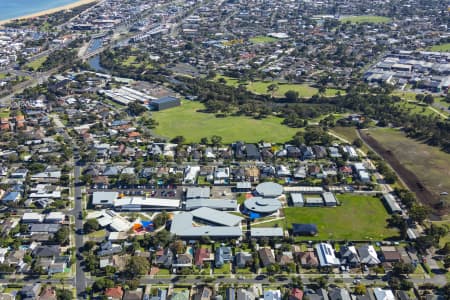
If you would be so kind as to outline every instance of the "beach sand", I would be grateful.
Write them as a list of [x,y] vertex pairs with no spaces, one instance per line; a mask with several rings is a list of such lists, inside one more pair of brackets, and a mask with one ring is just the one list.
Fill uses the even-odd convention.
[[79,1],[69,4],[63,6],[57,7],[50,9],[27,15],[9,19],[0,21],[0,25],[3,25],[13,20],[29,19],[45,15],[52,14],[59,11],[71,9],[82,5],[94,2],[98,2],[101,0],[79,0]]

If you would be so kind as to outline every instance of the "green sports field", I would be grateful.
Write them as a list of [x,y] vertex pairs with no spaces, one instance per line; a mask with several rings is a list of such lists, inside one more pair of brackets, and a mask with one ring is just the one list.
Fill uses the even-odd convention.
[[340,21],[343,22],[360,23],[387,23],[391,21],[391,19],[387,17],[371,15],[362,15],[360,16],[347,16],[340,18]]
[[249,41],[255,44],[263,44],[276,42],[277,40],[276,38],[268,36],[255,36],[257,37],[250,38]]
[[319,233],[314,237],[299,237],[299,239],[306,240],[371,240],[376,241],[398,236],[398,230],[386,227],[389,215],[380,199],[375,197],[349,194],[336,195],[342,206],[334,207],[289,207],[284,209],[285,216],[285,220],[284,224],[288,229],[292,229],[292,223],[312,223],[317,225]]
[[214,135],[222,136],[224,143],[229,143],[240,140],[248,142],[256,142],[263,140],[274,142],[285,142],[291,139],[298,130],[281,124],[284,119],[273,117],[269,117],[265,119],[259,120],[242,116],[230,116],[222,118],[218,118],[213,114],[198,112],[198,110],[204,109],[203,103],[188,101],[183,101],[181,106],[158,112],[153,112],[153,118],[160,124],[154,129],[154,133],[160,136],[170,138],[178,136],[184,136],[187,142],[199,142],[201,138],[205,137],[210,138]]
[[37,71],[43,64],[47,59],[47,56],[43,56],[33,61],[26,64],[24,65],[28,68],[30,68],[34,71]]

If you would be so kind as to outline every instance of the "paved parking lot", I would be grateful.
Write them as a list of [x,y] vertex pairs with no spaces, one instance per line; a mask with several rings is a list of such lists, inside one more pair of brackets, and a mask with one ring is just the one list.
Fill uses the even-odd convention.
[[136,189],[121,189],[117,188],[107,189],[94,189],[92,188],[88,190],[88,193],[98,192],[115,191],[123,194],[126,196],[143,196],[149,193],[149,197],[160,198],[181,199],[183,192],[182,187],[177,187],[175,188],[162,188],[150,189],[146,188],[140,189],[134,188]]
[[235,199],[235,194],[234,196],[232,192],[230,186],[213,186],[211,190],[211,198],[216,199],[231,199],[231,198]]

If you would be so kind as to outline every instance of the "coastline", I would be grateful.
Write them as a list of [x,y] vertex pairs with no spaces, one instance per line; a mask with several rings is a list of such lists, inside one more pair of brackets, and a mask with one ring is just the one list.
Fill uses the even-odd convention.
[[30,19],[46,15],[51,14],[64,10],[72,9],[76,7],[90,3],[97,2],[101,1],[99,0],[80,0],[66,5],[65,5],[45,10],[30,14],[0,21],[0,26],[1,26],[11,21],[16,20]]

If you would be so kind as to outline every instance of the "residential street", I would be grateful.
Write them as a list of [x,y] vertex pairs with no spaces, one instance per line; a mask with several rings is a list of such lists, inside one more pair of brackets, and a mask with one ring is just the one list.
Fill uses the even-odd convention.
[[[74,172],[74,181],[75,189],[74,187],[75,202],[75,206],[72,214],[75,218],[75,246],[77,253],[83,245],[83,235],[79,233],[81,233],[83,226],[83,221],[79,217],[83,210],[82,204],[82,193],[81,186],[78,185],[81,172],[81,168],[77,165],[75,165]],[[81,265],[81,261],[78,258],[76,261],[76,285],[77,295],[79,296],[83,295],[86,289],[86,279],[85,274]]]

